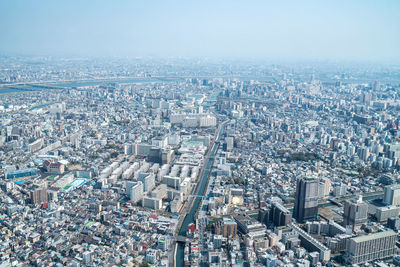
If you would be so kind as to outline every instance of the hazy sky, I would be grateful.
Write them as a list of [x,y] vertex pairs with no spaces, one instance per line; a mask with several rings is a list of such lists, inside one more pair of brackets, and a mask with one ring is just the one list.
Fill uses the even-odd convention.
[[288,1],[284,0],[237,1],[233,0],[188,0],[176,1],[162,0],[158,1],[148,0],[62,0],[0,0],[0,54],[29,54],[71,56],[163,56],[192,56],[257,58],[312,59],[389,60],[395,62],[400,62],[400,0],[317,0],[313,1],[303,0]]

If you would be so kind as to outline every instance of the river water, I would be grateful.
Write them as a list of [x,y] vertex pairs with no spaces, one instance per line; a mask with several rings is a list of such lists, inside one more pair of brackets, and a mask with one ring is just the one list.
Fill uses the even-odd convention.
[[[202,178],[198,195],[204,195],[206,188],[208,177],[212,169],[213,161],[219,145],[216,142],[215,146],[214,146],[209,158]],[[178,235],[186,236],[187,226],[191,223],[195,223],[195,214],[201,202],[202,198],[196,197],[190,211],[185,218],[183,222],[180,230]],[[185,243],[178,243],[178,247],[177,249],[175,262],[177,267],[181,267],[184,266],[184,249]],[[225,123],[223,123],[217,137],[217,141],[219,141],[225,127]]]

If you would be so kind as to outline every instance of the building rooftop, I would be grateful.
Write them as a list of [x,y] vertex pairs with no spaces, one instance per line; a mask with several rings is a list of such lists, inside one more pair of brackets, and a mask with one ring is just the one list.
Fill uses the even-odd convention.
[[378,239],[393,236],[397,236],[397,235],[394,231],[390,230],[386,230],[388,231],[384,231],[367,235],[364,235],[351,238],[351,240],[352,240],[357,243],[360,243],[376,239]]

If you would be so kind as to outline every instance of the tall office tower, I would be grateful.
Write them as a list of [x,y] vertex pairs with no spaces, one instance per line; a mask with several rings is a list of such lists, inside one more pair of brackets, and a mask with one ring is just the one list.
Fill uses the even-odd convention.
[[294,209],[293,216],[298,222],[303,222],[309,220],[315,219],[318,213],[318,192],[319,184],[318,180],[310,177],[302,178],[297,180]]
[[395,185],[390,185],[385,187],[384,190],[384,202],[389,205],[399,206],[400,204],[400,184],[393,184]]
[[354,230],[354,228],[360,226],[364,223],[367,222],[368,204],[362,201],[362,196],[359,196],[355,198],[356,199],[346,201],[344,207],[344,213],[343,217],[344,221],[344,225],[352,225]]

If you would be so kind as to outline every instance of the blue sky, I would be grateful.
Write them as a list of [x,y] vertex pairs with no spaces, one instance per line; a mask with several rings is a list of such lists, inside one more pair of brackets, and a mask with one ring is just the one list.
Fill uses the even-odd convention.
[[221,57],[291,59],[323,59],[385,61],[400,62],[400,0],[378,0],[374,1],[362,0],[306,0],[298,1],[278,0],[270,1],[200,0],[196,1],[146,0],[139,1],[117,0],[79,0],[58,1],[52,0],[1,0],[0,5],[0,54],[24,54],[70,56],[115,56],[119,57],[156,56]]

